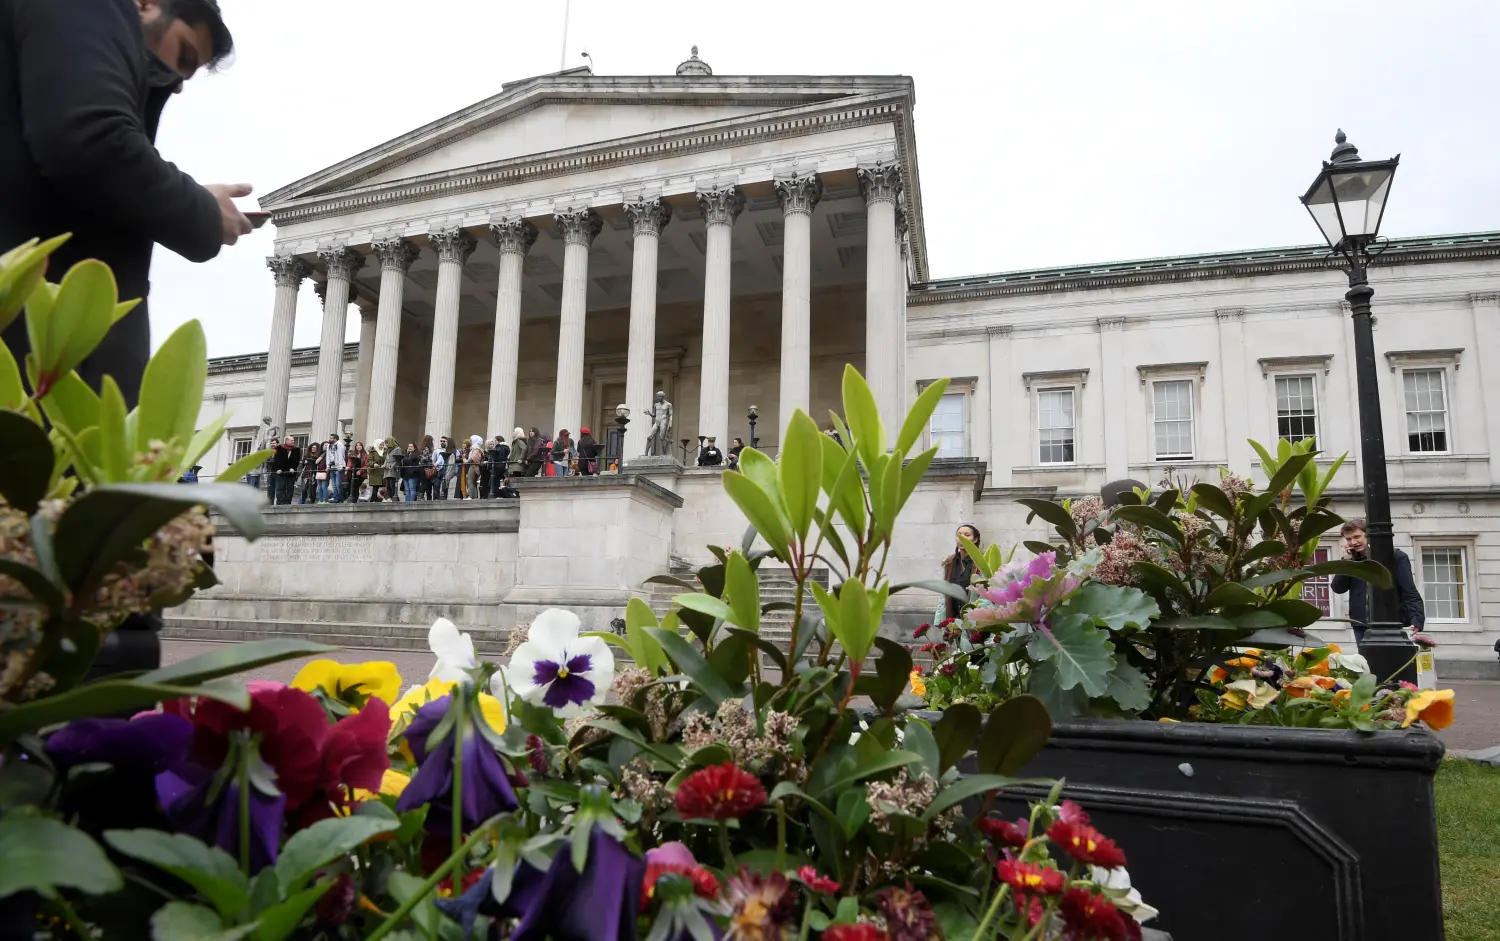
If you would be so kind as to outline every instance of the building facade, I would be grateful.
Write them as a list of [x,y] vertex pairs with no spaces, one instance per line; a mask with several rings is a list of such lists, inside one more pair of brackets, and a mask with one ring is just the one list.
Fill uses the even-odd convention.
[[[1108,479],[1217,480],[1220,468],[1260,475],[1249,441],[1316,436],[1326,464],[1348,452],[1334,484],[1338,511],[1357,517],[1361,490],[1352,351],[1342,276],[1316,247],[1238,252],[936,280],[929,277],[913,121],[914,85],[905,77],[716,77],[695,54],[670,77],[599,77],[582,68],[505,85],[500,94],[276,191],[263,201],[278,229],[270,270],[273,323],[267,354],[213,362],[204,417],[234,411],[230,439],[205,464],[205,477],[247,449],[263,418],[291,433],[349,432],[361,439],[511,434],[513,426],[594,431],[640,488],[594,521],[572,506],[566,524],[527,515],[554,491],[550,481],[473,533],[491,585],[473,591],[444,575],[400,586],[348,569],[349,585],[309,584],[337,601],[390,590],[434,610],[455,593],[477,606],[500,604],[502,626],[582,585],[599,617],[645,591],[633,573],[574,573],[545,551],[560,541],[587,540],[590,565],[610,564],[591,531],[618,525],[621,555],[639,535],[661,563],[707,560],[709,544],[738,544],[745,526],[710,472],[642,462],[655,392],[673,403],[672,455],[690,466],[702,438],[752,437],[747,414],[756,407],[760,445],[773,453],[786,418],[798,407],[820,419],[837,406],[844,364],[862,369],[888,423],[933,379],[952,380],[927,432],[944,459],[906,513],[898,576],[931,577],[960,521],[978,524],[989,542],[1032,538],[1018,496],[1092,494]],[[1398,544],[1410,553],[1431,621],[1453,658],[1494,661],[1500,603],[1500,233],[1394,241],[1373,275],[1385,426]],[[303,589],[267,577],[275,546],[230,548],[244,565],[211,603],[296,601]],[[291,349],[297,294],[310,280],[324,292],[322,343],[316,351]],[[318,533],[312,517],[277,516],[288,540]],[[362,319],[358,345],[343,342],[351,303]],[[919,619],[932,601],[906,600],[895,616]],[[607,438],[621,404],[631,411],[624,433]],[[1340,603],[1315,584],[1309,592],[1338,616]],[[349,609],[331,620],[351,623],[379,613]],[[393,515],[394,536],[415,539]]]

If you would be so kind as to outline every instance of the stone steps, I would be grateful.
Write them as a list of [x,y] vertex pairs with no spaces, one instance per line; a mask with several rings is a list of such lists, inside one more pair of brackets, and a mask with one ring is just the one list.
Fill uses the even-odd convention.
[[[309,621],[219,618],[211,617],[175,618],[169,615],[164,618],[162,637],[169,638],[232,643],[284,637],[291,637],[350,648],[370,649],[427,650],[429,625],[397,625],[374,623],[344,622],[332,623]],[[498,657],[507,645],[508,631],[483,629],[461,624],[460,628],[473,638],[476,650],[481,656]]]

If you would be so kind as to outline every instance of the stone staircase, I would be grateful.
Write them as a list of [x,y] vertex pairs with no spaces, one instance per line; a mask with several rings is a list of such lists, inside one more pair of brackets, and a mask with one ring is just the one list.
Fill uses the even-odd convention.
[[506,646],[510,624],[496,624],[495,605],[465,604],[441,605],[386,601],[357,602],[212,597],[201,595],[165,613],[162,637],[228,643],[286,637],[361,649],[427,650],[429,626],[439,617],[446,617],[472,636],[478,654],[497,658]]

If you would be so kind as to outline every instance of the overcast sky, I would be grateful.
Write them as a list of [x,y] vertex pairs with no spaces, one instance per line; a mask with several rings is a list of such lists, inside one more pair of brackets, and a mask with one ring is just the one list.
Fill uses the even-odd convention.
[[[1500,229],[1500,128],[1496,106],[1500,5],[1491,0],[1236,2],[981,3],[938,0],[726,4],[664,0],[572,0],[567,67],[591,53],[597,74],[670,74],[694,43],[718,74],[908,74],[915,79],[918,153],[932,275],[944,277],[1088,262],[1309,243],[1318,234],[1297,200],[1331,150],[1334,129],[1342,126],[1367,159],[1403,154],[1382,232],[1394,237]],[[221,0],[238,47],[232,68],[195,79],[167,108],[158,142],[163,153],[201,182],[250,182],[263,194],[497,92],[503,83],[558,69],[562,51],[564,0],[349,0]],[[264,263],[274,239],[269,226],[202,266],[157,249],[151,306],[156,343],[186,318],[202,319],[213,356],[266,350],[274,286]],[[311,287],[304,284],[294,338],[298,347],[318,344],[320,316]]]

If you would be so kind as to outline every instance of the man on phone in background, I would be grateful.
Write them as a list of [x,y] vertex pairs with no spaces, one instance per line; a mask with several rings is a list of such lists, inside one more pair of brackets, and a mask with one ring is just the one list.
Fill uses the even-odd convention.
[[[234,44],[215,0],[0,0],[0,253],[31,239],[73,234],[52,256],[47,275],[56,282],[77,261],[95,257],[112,267],[120,298],[144,300],[113,327],[96,350],[77,370],[96,391],[106,373],[115,379],[129,407],[135,406],[151,345],[146,299],[153,246],[158,243],[195,262],[206,262],[253,229],[250,221],[232,202],[252,192],[248,184],[201,186],[160,155],[153,144],[164,105],[202,67],[213,69],[231,53]],[[30,348],[23,317],[6,330],[4,340],[20,363]]]
[[[1404,625],[1421,631],[1425,623],[1425,610],[1422,598],[1414,583],[1410,559],[1404,551],[1396,547],[1394,551],[1395,566],[1392,576]],[[1331,580],[1330,589],[1337,594],[1349,593],[1349,616],[1358,642],[1362,641],[1369,618],[1370,604],[1370,584],[1362,579],[1344,575],[1335,575]],[[1345,523],[1341,529],[1346,557],[1352,560],[1368,560],[1367,526],[1364,520],[1356,519]]]

